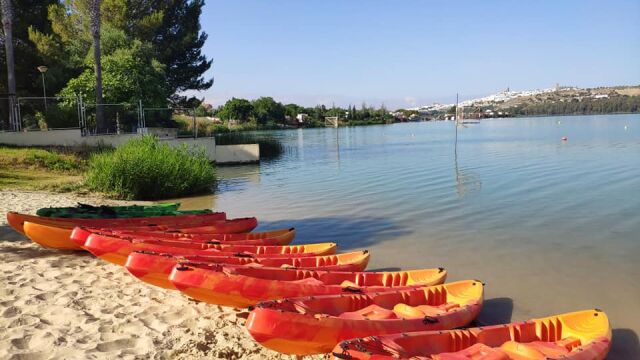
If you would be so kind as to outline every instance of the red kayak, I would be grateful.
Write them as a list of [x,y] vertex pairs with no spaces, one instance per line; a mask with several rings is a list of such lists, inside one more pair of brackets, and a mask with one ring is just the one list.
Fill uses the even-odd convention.
[[[95,234],[132,240],[148,242],[164,242],[168,244],[174,243],[179,247],[185,247],[200,248],[202,244],[218,244],[222,243],[252,245],[268,245],[272,246],[281,245],[289,245],[295,236],[295,230],[294,228],[264,232],[252,233],[222,234],[214,234],[205,236],[195,235],[186,237],[156,236],[156,234],[166,234],[161,232],[140,232],[118,231],[112,231],[108,229],[100,229],[78,228],[75,234],[71,235],[75,242],[83,245],[87,237],[91,234]],[[167,233],[168,236],[173,233]]]
[[160,231],[150,231],[122,229],[99,229],[101,233],[106,235],[127,236],[131,236],[137,238],[149,238],[163,240],[182,240],[194,242],[203,242],[212,241],[229,242],[253,240],[264,240],[263,245],[288,245],[295,237],[296,233],[295,228],[272,230],[262,232],[240,233],[195,233],[189,232],[189,229]]
[[200,255],[190,255],[176,256],[169,254],[162,254],[145,251],[137,251],[130,254],[125,265],[129,272],[142,281],[161,287],[169,289],[176,289],[169,280],[169,276],[173,268],[180,261],[189,261],[191,265],[200,263],[207,264],[214,263],[241,266],[292,267],[298,268],[319,269],[330,271],[362,271],[366,268],[370,256],[367,250],[343,254],[300,257],[295,257],[296,254],[279,257],[275,255],[271,257],[263,257],[257,256],[253,257],[230,255],[225,256],[217,255],[204,256]]
[[414,288],[443,283],[446,277],[446,271],[442,268],[392,272],[342,272],[299,269],[288,269],[263,267],[229,266],[218,264],[209,264],[205,266],[182,263],[173,269],[169,279],[175,287],[188,296],[200,301],[220,305],[240,308],[256,304],[261,301],[302,296],[388,291]]
[[[106,236],[117,236],[124,233],[130,241],[139,237],[134,235],[139,231],[145,232],[150,230],[159,231],[171,231],[175,229],[161,226],[147,226],[143,227],[130,227],[123,229],[117,230],[86,227],[76,227],[70,235],[71,240],[82,247],[90,234],[103,234]],[[254,229],[257,225],[257,218],[237,218],[239,219],[224,220],[212,222],[207,227],[216,229],[218,234],[238,234],[238,241],[244,234],[239,233],[245,233]],[[120,231],[126,231],[121,234]],[[148,238],[147,236],[140,239]]]
[[72,229],[77,226],[100,228],[127,227],[154,226],[180,228],[195,228],[197,232],[207,227],[212,222],[226,219],[226,214],[223,212],[218,213],[152,217],[130,218],[100,219],[60,218],[44,217],[14,212],[10,212],[6,214],[8,223],[17,231],[24,234],[23,223],[28,222],[60,228]]
[[246,328],[255,340],[266,347],[283,353],[295,355],[309,355],[329,352],[341,341],[357,337],[374,336],[403,332],[451,329],[468,325],[479,314],[483,301],[483,285],[480,281],[468,280],[407,290],[393,290],[379,293],[359,294],[344,294],[293,298],[259,303],[252,311],[246,322]]
[[157,241],[152,243],[134,240],[127,240],[122,238],[91,234],[87,239],[83,247],[94,255],[104,260],[120,265],[124,265],[130,253],[134,251],[149,251],[179,255],[200,255],[204,256],[215,255],[228,255],[233,253],[248,256],[259,255],[263,256],[284,255],[303,253],[308,253],[308,256],[331,254],[335,253],[336,247],[335,243],[301,245],[289,246],[269,246],[241,245],[233,243],[219,244],[202,244],[206,249],[198,249],[183,247],[170,246],[162,244]]

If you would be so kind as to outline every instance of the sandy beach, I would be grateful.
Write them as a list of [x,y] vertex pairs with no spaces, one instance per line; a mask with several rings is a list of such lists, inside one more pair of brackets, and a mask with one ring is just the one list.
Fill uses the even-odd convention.
[[38,208],[48,206],[74,206],[77,202],[96,203],[121,203],[93,197],[36,192],[0,191],[0,300],[0,359],[38,359],[61,358],[67,359],[122,358],[186,359],[191,358],[254,359],[282,359],[291,358],[266,349],[255,343],[243,327],[244,319],[238,316],[236,311],[190,300],[179,293],[153,287],[137,280],[123,268],[104,262],[86,253],[66,252],[44,249],[12,230],[6,223],[6,211],[16,211],[34,213]]

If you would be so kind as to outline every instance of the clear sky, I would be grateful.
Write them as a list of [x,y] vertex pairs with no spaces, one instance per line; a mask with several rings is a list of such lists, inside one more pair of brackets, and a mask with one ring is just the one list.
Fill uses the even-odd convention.
[[320,103],[342,105],[365,103],[377,106],[382,103],[392,108],[453,101],[457,91],[463,99],[487,95],[509,87],[513,90],[550,88],[557,83],[582,87],[640,84],[640,0],[475,1],[459,0],[418,1],[410,0],[207,0],[201,20],[204,31],[210,35],[203,52],[215,62],[207,75],[216,77],[212,89],[197,94],[216,106],[232,97],[255,98],[261,96],[271,96],[284,103],[293,102],[308,106]]

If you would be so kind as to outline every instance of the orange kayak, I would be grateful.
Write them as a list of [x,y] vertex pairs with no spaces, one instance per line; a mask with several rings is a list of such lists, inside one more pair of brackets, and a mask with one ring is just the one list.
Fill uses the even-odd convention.
[[465,326],[477,317],[482,307],[483,299],[483,283],[473,280],[469,280],[407,290],[399,290],[368,294],[347,294],[293,298],[259,303],[251,312],[246,323],[246,328],[256,341],[266,347],[286,354],[305,355],[325,353],[330,352],[338,342],[355,337],[390,334],[401,332],[450,329]]
[[262,257],[258,256],[252,257],[228,255],[224,256],[216,255],[205,256],[197,255],[186,255],[177,257],[169,254],[162,254],[150,252],[133,252],[129,255],[125,266],[132,275],[145,282],[168,289],[176,289],[169,280],[172,269],[180,261],[190,261],[195,267],[197,263],[207,264],[212,263],[225,264],[238,266],[287,267],[329,270],[336,271],[362,271],[366,268],[370,256],[367,250],[335,255],[328,255],[304,257],[297,257],[290,255],[283,257]]
[[586,310],[504,325],[499,325],[461,330],[406,332],[389,335],[375,336],[344,341],[333,348],[333,359],[363,360],[368,359],[384,360],[409,359],[440,360],[525,360],[552,359],[575,360],[601,360],[606,358],[611,345],[611,328],[606,314],[598,310]]
[[203,227],[214,221],[226,220],[226,214],[222,212],[218,213],[187,215],[148,217],[131,218],[97,219],[61,218],[43,217],[13,212],[7,213],[7,220],[11,227],[24,235],[23,225],[26,221],[33,223],[69,229],[79,226],[98,228],[129,227],[155,225],[160,225],[174,227]]
[[236,307],[246,307],[265,300],[271,300],[299,296],[338,294],[345,294],[349,292],[384,291],[396,288],[407,288],[439,284],[445,281],[446,272],[443,268],[393,272],[332,272],[316,270],[244,267],[229,267],[217,264],[211,264],[207,266],[193,266],[186,263],[175,266],[170,276],[170,280],[176,288],[185,294],[197,300],[220,305]]
[[[45,247],[64,250],[81,250],[85,240],[91,232],[91,230],[76,231],[73,229],[57,226],[34,223],[28,221],[23,224],[23,228],[25,235],[33,241]],[[229,231],[238,232],[253,229],[257,224],[256,218],[242,218],[238,219],[211,221],[208,226],[217,228],[221,231]],[[148,226],[144,228],[150,227],[154,228],[159,226]]]
[[203,242],[212,241],[229,242],[255,240],[259,240],[263,241],[262,245],[287,245],[295,238],[296,232],[294,227],[287,229],[280,229],[261,232],[241,233],[195,233],[189,232],[189,229],[175,230],[157,231],[118,229],[100,229],[99,231],[106,235],[130,236],[137,238],[148,238],[164,240],[185,240],[195,242]]
[[302,245],[278,246],[265,246],[229,244],[202,244],[203,248],[199,249],[184,247],[167,246],[158,242],[151,243],[142,241],[132,240],[128,240],[121,238],[92,234],[87,239],[83,247],[94,255],[106,261],[124,266],[130,253],[134,251],[149,251],[179,255],[199,255],[204,256],[237,254],[240,256],[252,256],[256,255],[265,256],[283,255],[303,253],[308,253],[308,256],[333,254],[336,250],[336,243],[326,243]]

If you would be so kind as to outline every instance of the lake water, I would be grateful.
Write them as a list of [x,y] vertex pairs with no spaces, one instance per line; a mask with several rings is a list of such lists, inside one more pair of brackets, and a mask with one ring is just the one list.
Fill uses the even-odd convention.
[[343,251],[364,248],[372,251],[371,269],[408,269],[443,266],[449,271],[450,280],[474,278],[486,282],[486,304],[479,321],[483,323],[507,322],[596,307],[608,312],[614,330],[614,347],[610,357],[621,359],[640,358],[637,339],[640,332],[640,115],[611,116],[526,118],[489,120],[459,130],[456,150],[454,122],[409,123],[384,126],[296,130],[273,132],[288,148],[280,159],[252,166],[218,168],[222,179],[217,195],[183,200],[187,207],[212,206],[234,217],[257,216],[265,229],[295,226],[299,231],[297,243],[335,241]]

